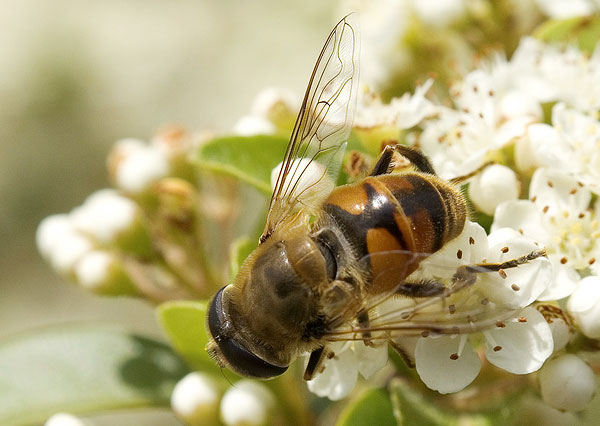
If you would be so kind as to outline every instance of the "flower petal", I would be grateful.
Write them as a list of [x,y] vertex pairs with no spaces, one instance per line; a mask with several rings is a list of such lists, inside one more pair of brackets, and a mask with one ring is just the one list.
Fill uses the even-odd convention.
[[547,245],[550,241],[550,237],[542,222],[542,216],[534,204],[527,200],[516,200],[504,202],[498,205],[495,211],[494,221],[491,227],[492,232],[500,228],[507,227],[514,229],[518,231],[523,231],[523,234],[532,238],[538,242]]
[[421,338],[417,343],[415,357],[417,373],[426,386],[443,394],[457,392],[463,389],[473,381],[479,373],[481,366],[481,362],[477,354],[469,343],[465,342],[461,352],[461,341],[467,337],[463,335],[458,337],[448,336]]
[[486,339],[486,358],[493,364],[509,372],[516,374],[527,374],[538,370],[553,351],[553,338],[551,330],[543,316],[535,308],[529,307],[521,311],[518,318],[512,322],[506,322],[504,328],[497,328],[484,332]]
[[369,379],[374,374],[386,365],[388,358],[388,349],[387,344],[376,346],[375,347],[367,346],[361,341],[354,343],[353,348],[357,363],[358,370],[365,379]]
[[349,394],[353,389],[358,378],[358,374],[356,358],[353,351],[347,347],[340,352],[335,352],[335,357],[324,361],[324,371],[319,374],[311,380],[307,382],[308,387],[311,392],[321,397],[327,397],[331,400],[340,400]]

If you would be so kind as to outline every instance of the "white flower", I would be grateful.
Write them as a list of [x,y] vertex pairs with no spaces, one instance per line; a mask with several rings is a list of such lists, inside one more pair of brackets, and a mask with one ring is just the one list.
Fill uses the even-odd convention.
[[377,89],[384,87],[395,73],[408,65],[410,56],[407,49],[399,48],[402,44],[402,38],[409,27],[410,21],[410,6],[407,0],[344,0],[339,4],[340,16],[350,12],[357,12],[360,16],[361,44],[361,82]]
[[141,141],[134,139],[124,139],[115,143],[109,158],[109,169],[117,186],[127,192],[135,194],[139,193],[148,188],[150,184],[161,178],[166,176],[169,172],[170,167],[168,158],[163,149],[155,145],[149,145]]
[[546,363],[540,372],[539,378],[541,394],[544,401],[551,406],[558,409],[576,411],[584,410],[594,395],[596,388],[596,379],[593,371],[585,362],[575,355],[571,354],[565,354]]
[[43,426],[86,426],[87,423],[75,416],[67,413],[57,413],[50,417]]
[[233,132],[238,135],[245,136],[263,135],[264,134],[269,135],[275,133],[276,129],[273,123],[261,116],[255,115],[247,115],[240,118],[235,124],[233,128]]
[[216,423],[218,416],[221,391],[215,381],[209,375],[198,372],[192,372],[187,375],[178,382],[174,388],[171,398],[171,406],[176,416],[182,420],[188,425],[192,426]]
[[402,129],[407,129],[414,126],[423,120],[426,116],[434,113],[436,108],[425,96],[433,84],[433,80],[429,79],[422,85],[418,86],[412,96],[408,92],[399,98],[393,98],[388,104],[384,104],[379,97],[370,92],[362,93],[355,113],[354,126],[361,128],[368,128],[385,125],[392,125]]
[[436,27],[443,27],[448,25],[465,15],[466,11],[465,0],[412,0],[411,3],[412,7],[419,18],[423,20],[427,24]]
[[577,271],[590,267],[595,271],[598,267],[595,261],[600,255],[600,233],[598,219],[598,203],[593,211],[589,209],[591,193],[573,178],[559,171],[541,168],[534,173],[530,186],[530,201],[522,200],[511,201],[500,204],[496,210],[492,230],[502,227],[511,227],[545,245],[554,269],[554,284],[538,300],[554,300],[569,296],[579,279]]
[[585,16],[593,14],[594,12],[598,10],[598,5],[594,4],[593,0],[536,0],[538,7],[547,15],[553,18],[557,18],[561,19],[579,16]]
[[[518,317],[500,322],[502,325],[483,331],[485,342],[485,355],[489,362],[513,374],[528,374],[538,370],[552,353],[553,347],[552,334],[543,316],[535,308],[528,307],[518,313]],[[424,337],[419,339],[415,353],[416,368],[421,379],[428,387],[441,393],[450,393],[462,390],[476,378],[481,366],[479,357],[471,345],[467,335],[447,336]]]
[[524,38],[511,59],[511,63],[519,73],[515,75],[517,85],[520,90],[541,102],[561,101],[579,110],[592,113],[600,107],[600,49],[596,49],[590,57],[575,46],[570,46],[566,49],[556,44],[547,44],[532,38]]
[[324,360],[323,366],[324,370],[316,374],[314,378],[307,383],[310,391],[321,397],[327,397],[331,400],[339,400],[347,396],[353,389],[357,381],[359,372],[366,380],[387,364],[387,345],[381,345],[373,347],[367,346],[361,341],[345,343],[341,342],[328,345],[326,349],[334,354],[333,358]]
[[420,139],[422,149],[431,159],[438,173],[446,179],[466,174],[483,165],[489,154],[524,135],[529,124],[540,119],[541,109],[536,99],[516,89],[517,83],[506,76],[511,69],[504,59],[497,55],[487,69],[480,69],[467,74],[461,82],[453,86],[451,93],[457,109],[438,107],[436,117],[423,123],[423,132]]
[[274,407],[275,401],[273,396],[267,387],[257,382],[249,380],[241,380],[228,389],[222,399],[220,404],[221,420],[228,426],[259,426],[267,424],[269,419],[271,410]]
[[[444,306],[450,304],[456,308],[438,320],[453,323],[462,310],[468,310],[470,319],[459,335],[432,335],[420,338],[415,349],[415,361],[418,374],[427,386],[441,393],[457,392],[467,386],[479,373],[480,361],[470,341],[476,342],[475,335],[469,336],[469,325],[476,330],[479,322],[495,321],[476,332],[484,338],[488,362],[515,374],[527,374],[537,370],[552,353],[553,345],[552,333],[543,316],[535,309],[527,306],[545,291],[551,278],[551,266],[545,258],[539,258],[518,267],[507,269],[502,272],[479,273],[477,282],[469,288],[459,291],[447,299]],[[477,224],[468,222],[463,233],[439,251],[423,261],[414,276],[448,281],[458,266],[482,262],[485,257],[487,263],[502,262],[540,249],[534,242],[521,236],[517,232],[502,228],[487,237],[484,230]],[[515,312],[506,319],[506,312]]]
[[489,215],[493,215],[496,207],[502,202],[517,199],[519,194],[520,185],[516,175],[510,168],[500,165],[495,164],[485,168],[481,173],[475,176],[470,183],[468,191],[469,197],[473,202],[477,209]]
[[552,109],[552,126],[545,124],[534,124],[528,128],[528,137],[531,151],[537,164],[543,166],[559,168],[585,184],[596,193],[600,193],[600,123],[596,118],[568,108],[565,103],[558,103]]
[[600,338],[600,277],[596,276],[588,276],[581,280],[570,297],[567,304],[567,309],[573,317],[581,330],[585,335],[591,338]]
[[104,189],[95,192],[88,197],[82,205],[74,209],[71,213],[71,218],[75,227],[82,232],[88,234],[97,240],[100,244],[108,244],[132,226],[138,214],[136,204],[130,199],[121,195],[116,191],[112,189]]

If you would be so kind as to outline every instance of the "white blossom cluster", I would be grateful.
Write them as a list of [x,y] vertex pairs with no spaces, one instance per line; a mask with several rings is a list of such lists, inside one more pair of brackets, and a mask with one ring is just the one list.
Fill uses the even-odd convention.
[[[81,204],[68,213],[49,216],[42,221],[37,229],[36,240],[39,252],[57,272],[89,291],[105,295],[142,295],[152,300],[163,300],[184,296],[175,276],[169,268],[159,262],[149,263],[143,260],[155,254],[157,246],[163,250],[158,241],[152,241],[152,227],[162,225],[150,223],[147,210],[160,208],[160,197],[178,197],[184,199],[181,203],[191,203],[182,195],[192,186],[183,179],[175,180],[179,176],[185,176],[191,166],[187,157],[196,140],[176,128],[158,133],[150,143],[130,138],[120,140],[116,142],[108,158],[109,175],[116,188],[107,188],[94,192]],[[173,211],[180,205],[169,201]]]
[[[403,343],[415,361],[417,372],[427,386],[442,393],[459,392],[476,378],[482,366],[482,359],[513,374],[528,374],[541,370],[539,377],[542,399],[551,406],[563,410],[582,410],[595,393],[595,375],[579,353],[568,353],[566,346],[576,332],[580,332],[589,338],[600,339],[600,202],[596,201],[600,192],[600,48],[589,56],[573,47],[547,45],[532,38],[524,38],[509,61],[499,53],[469,73],[450,89],[450,102],[442,105],[426,98],[433,81],[426,81],[412,96],[406,95],[386,103],[369,93],[360,99],[354,125],[363,132],[383,126],[391,126],[409,133],[407,140],[420,148],[430,158],[441,177],[448,179],[476,172],[469,182],[468,196],[476,209],[492,217],[491,235],[476,223],[468,222],[463,234],[423,262],[417,274],[450,282],[455,271],[460,265],[506,261],[544,248],[548,255],[503,272],[479,274],[475,290],[452,295],[450,300],[458,307],[475,293],[489,306],[490,312],[506,315],[485,328],[472,323],[473,332],[406,338]],[[386,347],[367,347],[360,342],[331,344],[335,357],[326,361],[324,371],[309,383],[309,389],[318,395],[336,399],[344,398],[354,388],[359,373],[368,378],[387,362]],[[555,307],[561,315],[549,316],[546,306]],[[392,305],[378,307],[389,312],[400,309]],[[544,117],[544,111],[551,111],[551,117]],[[482,168],[490,161],[496,164]]]

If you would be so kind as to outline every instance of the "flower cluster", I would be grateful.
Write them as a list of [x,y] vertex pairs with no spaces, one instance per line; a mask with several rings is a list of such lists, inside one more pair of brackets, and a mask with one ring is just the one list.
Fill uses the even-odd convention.
[[[595,392],[594,374],[584,361],[585,353],[566,347],[578,332],[596,340],[600,335],[600,282],[598,261],[600,254],[600,227],[598,195],[600,159],[600,123],[597,118],[600,107],[600,49],[589,56],[574,47],[558,47],[525,37],[510,60],[498,53],[453,85],[449,92],[450,103],[438,104],[427,97],[430,81],[418,88],[414,95],[395,98],[386,104],[368,91],[359,102],[355,124],[360,134],[391,128],[428,154],[441,177],[450,179],[474,173],[468,185],[468,196],[476,210],[490,217],[491,235],[476,223],[468,223],[463,234],[423,262],[415,277],[452,282],[453,275],[461,265],[503,262],[544,248],[548,255],[502,272],[483,272],[469,291],[457,292],[442,303],[436,321],[451,323],[461,309],[470,312],[466,327],[456,333],[399,339],[414,360],[417,372],[427,386],[441,393],[457,392],[473,381],[481,369],[483,355],[492,364],[514,374],[528,374],[540,370],[541,395],[546,403],[558,409],[582,410]],[[365,359],[371,358],[370,365],[382,365],[381,350],[354,343],[337,349],[336,356],[308,387],[315,393],[337,399],[350,392]],[[378,308],[391,312],[402,312],[404,302],[394,301]],[[557,395],[566,385],[577,397],[564,401]],[[486,309],[473,307],[473,297]],[[568,381],[568,375],[576,375],[578,380]]]
[[199,244],[197,193],[189,153],[205,138],[201,135],[191,136],[179,129],[168,129],[161,132],[149,143],[134,139],[124,139],[116,142],[108,158],[109,175],[116,188],[107,188],[94,192],[80,205],[67,214],[58,214],[45,218],[38,227],[36,238],[39,251],[59,273],[87,290],[104,295],[127,295],[144,297],[153,301],[206,296],[212,289],[207,286],[208,274],[200,260],[204,249]]

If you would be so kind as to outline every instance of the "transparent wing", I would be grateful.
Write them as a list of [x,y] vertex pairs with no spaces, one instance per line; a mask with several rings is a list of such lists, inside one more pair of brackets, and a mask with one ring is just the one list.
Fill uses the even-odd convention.
[[359,43],[357,31],[356,16],[351,14],[343,18],[334,28],[328,38],[319,56],[309,82],[307,90],[284,157],[271,200],[265,227],[261,241],[266,239],[284,218],[300,207],[310,209],[317,208],[323,200],[334,188],[352,124],[357,94],[359,71],[358,67]]

